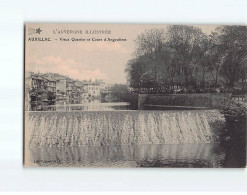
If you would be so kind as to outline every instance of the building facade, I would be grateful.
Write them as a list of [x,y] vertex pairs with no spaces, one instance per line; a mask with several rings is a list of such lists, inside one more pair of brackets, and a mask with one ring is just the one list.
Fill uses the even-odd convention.
[[100,85],[99,83],[95,83],[90,81],[89,82],[85,82],[84,85],[84,90],[87,91],[89,97],[100,97]]
[[105,91],[107,88],[103,81],[97,81],[93,82],[84,80],[85,81],[73,80],[68,77],[63,76],[56,73],[45,73],[47,74],[33,73],[32,72],[25,75],[25,106],[31,104],[31,108],[26,108],[26,110],[40,110],[40,106],[41,107],[48,103],[52,101],[53,102],[57,100],[68,100],[79,101],[80,99],[84,99],[97,98],[101,97],[101,92]]

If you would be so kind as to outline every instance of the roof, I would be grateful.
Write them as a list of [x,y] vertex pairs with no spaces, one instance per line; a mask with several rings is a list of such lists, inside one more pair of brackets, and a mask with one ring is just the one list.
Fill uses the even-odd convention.
[[55,81],[63,80],[66,78],[62,76],[54,76],[53,79],[57,80]]
[[84,84],[80,81],[75,81],[74,85],[75,83],[75,86],[80,87],[84,86]]
[[97,82],[87,81],[82,81],[84,85],[99,85],[101,84]]
[[46,74],[38,73],[28,72],[26,78],[31,78],[35,79],[44,80],[44,79],[48,81],[54,82],[67,79],[65,80],[69,83],[74,83],[75,86],[79,87],[83,87],[85,85],[94,85],[99,86],[101,84],[105,84],[103,80],[99,80],[93,81],[91,79],[89,80],[84,80],[82,81],[78,80],[74,80],[66,76],[61,75],[57,73],[44,73]]
[[106,83],[102,80],[96,80],[95,83],[98,84],[104,84]]
[[37,79],[42,80],[44,79],[43,76],[39,75],[38,74]]
[[52,82],[56,82],[56,80],[52,78],[44,77],[45,79]]
[[66,78],[66,81],[72,83],[74,81],[68,78]]

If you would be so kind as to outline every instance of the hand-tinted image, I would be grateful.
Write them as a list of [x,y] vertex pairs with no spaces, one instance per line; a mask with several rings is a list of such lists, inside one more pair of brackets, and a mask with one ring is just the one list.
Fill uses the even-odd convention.
[[247,75],[247,26],[196,25],[98,24],[25,24],[25,44],[24,133],[25,138],[24,165],[28,167],[145,167],[208,168],[227,168],[234,167],[243,169],[246,165]]

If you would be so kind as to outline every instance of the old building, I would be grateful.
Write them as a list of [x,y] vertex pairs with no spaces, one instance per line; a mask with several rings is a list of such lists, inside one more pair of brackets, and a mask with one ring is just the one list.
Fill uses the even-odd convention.
[[75,81],[73,82],[72,91],[72,97],[75,98],[81,98],[82,96],[83,88],[83,84],[79,81]]
[[56,80],[52,78],[44,77],[44,79],[47,91],[49,91],[53,93],[56,93],[56,83],[57,81]]
[[98,83],[92,82],[91,80],[89,81],[85,81],[84,84],[84,90],[87,91],[89,97],[99,97],[100,95],[100,84]]
[[52,105],[56,101],[70,101],[74,102],[84,100],[97,98],[101,97],[101,93],[107,90],[107,85],[101,80],[91,81],[83,80],[85,81],[74,80],[66,76],[61,75],[57,73],[47,73],[43,74],[30,72],[31,73],[26,73],[25,78],[25,106],[25,110],[41,110],[45,109],[47,105]]
[[26,107],[27,110],[41,110],[43,105],[48,101],[47,98],[47,85],[46,85],[44,77],[40,74],[29,73],[26,77],[25,79],[26,81],[25,89],[25,93],[26,93],[30,94],[27,96],[26,102],[29,104]]
[[73,83],[74,83],[71,79],[67,78],[66,79],[66,96],[70,98],[72,98],[72,93]]
[[66,93],[66,78],[61,76],[57,76],[53,78],[56,80],[56,93],[59,94],[65,95]]

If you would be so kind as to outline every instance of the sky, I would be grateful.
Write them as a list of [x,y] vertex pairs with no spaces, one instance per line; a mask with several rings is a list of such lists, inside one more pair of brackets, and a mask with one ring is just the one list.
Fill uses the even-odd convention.
[[[127,79],[124,71],[127,63],[133,57],[133,53],[135,48],[134,40],[136,39],[137,35],[143,32],[147,29],[156,28],[162,28],[166,29],[168,25],[154,24],[151,25],[143,24],[67,24],[26,24],[25,53],[25,70],[28,71],[44,73],[50,72],[57,73],[68,76],[73,79],[83,80],[96,79],[101,79],[108,83],[126,83]],[[94,34],[85,34],[85,30],[110,30],[111,34],[96,35]],[[203,32],[209,34],[217,26],[205,26],[193,25],[201,28]],[[113,42],[109,41],[93,41],[91,38],[104,40],[106,38],[118,39],[119,38],[128,40],[126,41]],[[63,30],[74,30],[82,32],[82,34],[58,34],[58,32]],[[50,38],[52,41],[29,41],[29,38]],[[91,41],[71,41],[71,38],[88,39],[88,37]],[[40,34],[36,33],[34,29],[40,29],[41,30]],[[60,41],[60,38],[65,39],[69,39],[70,41]]]

